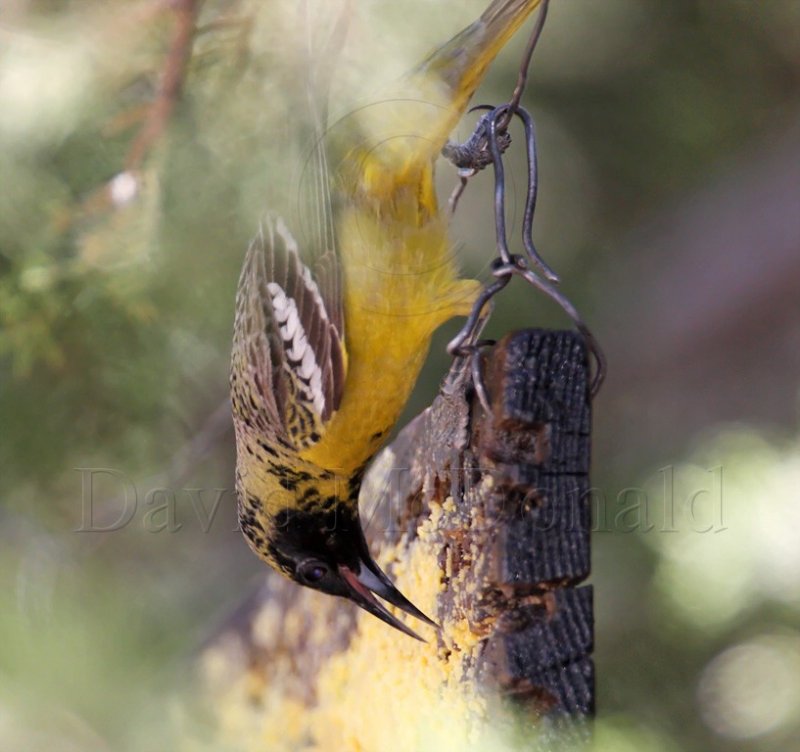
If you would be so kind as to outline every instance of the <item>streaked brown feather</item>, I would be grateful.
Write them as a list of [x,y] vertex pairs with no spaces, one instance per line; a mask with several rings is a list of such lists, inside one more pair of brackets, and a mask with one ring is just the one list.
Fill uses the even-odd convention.
[[[231,380],[236,414],[246,425],[253,426],[269,440],[286,439],[297,448],[309,447],[324,433],[324,424],[339,406],[345,377],[344,341],[340,329],[342,318],[341,286],[338,282],[335,261],[323,270],[326,276],[324,288],[313,278],[284,234],[291,232],[280,217],[270,215],[248,249],[239,285],[234,340],[233,367]],[[316,372],[304,373],[302,357],[306,350],[292,348],[303,341],[298,331],[291,338],[290,323],[299,327],[318,369],[319,383],[315,384]],[[276,283],[287,301],[293,301],[295,311],[289,303],[280,311],[288,340],[282,331],[268,283]],[[314,402],[320,391],[323,405]],[[332,258],[327,252],[319,258]]]

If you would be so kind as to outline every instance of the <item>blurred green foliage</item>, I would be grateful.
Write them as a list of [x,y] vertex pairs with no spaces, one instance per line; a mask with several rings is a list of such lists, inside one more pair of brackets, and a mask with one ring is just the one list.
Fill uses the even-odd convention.
[[[180,464],[186,449],[226,397],[233,299],[241,259],[280,170],[273,134],[286,126],[274,73],[282,62],[267,3],[215,0],[203,3],[183,94],[136,171],[134,194],[107,198],[120,174],[158,87],[175,23],[166,3],[17,1],[0,8],[0,476],[0,747],[5,750],[164,750],[176,725],[173,699],[192,649],[213,632],[213,622],[250,592],[263,570],[235,531],[232,494],[226,494],[208,532],[184,488],[232,488],[232,439],[228,433],[197,461]],[[796,629],[800,598],[796,545],[782,533],[795,526],[798,446],[767,421],[721,437],[713,415],[698,429],[670,436],[668,455],[640,448],[636,428],[625,423],[624,394],[600,411],[598,430],[608,437],[598,455],[594,484],[610,490],[659,482],[658,467],[676,466],[685,494],[702,484],[682,463],[734,468],[723,498],[729,529],[708,535],[625,529],[624,520],[596,534],[600,747],[611,750],[790,750],[800,730],[800,634]],[[542,171],[537,240],[588,320],[648,309],[648,269],[640,269],[625,303],[596,284],[633,262],[638,249],[622,241],[666,205],[677,205],[729,162],[763,143],[796,116],[800,89],[800,13],[794,0],[650,0],[554,0],[526,99],[537,118]],[[364,4],[386,52],[410,60],[477,14],[484,3],[412,1],[403,12],[380,3]],[[78,532],[87,509],[78,468],[117,468],[138,487],[135,514],[129,524],[113,532]],[[493,249],[489,175],[480,175],[465,195],[455,228],[467,272],[483,271]],[[533,323],[564,325],[556,310],[532,307],[528,290],[514,288],[499,305],[490,329],[496,334]],[[516,39],[494,67],[478,100],[500,101],[512,87],[523,39]],[[407,415],[428,402],[446,365],[441,333]],[[109,477],[93,521],[108,528],[125,506]],[[163,486],[174,490],[176,516],[170,529],[160,530],[159,496],[146,493]],[[630,326],[627,353],[611,363],[612,377],[636,362],[637,340],[650,334]],[[443,166],[440,185],[446,192],[455,178]],[[665,388],[665,401],[689,399]]]

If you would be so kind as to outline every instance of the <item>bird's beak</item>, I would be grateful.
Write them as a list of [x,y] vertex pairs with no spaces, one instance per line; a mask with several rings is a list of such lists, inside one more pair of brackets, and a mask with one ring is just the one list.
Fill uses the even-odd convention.
[[437,624],[418,609],[399,592],[384,573],[371,561],[367,563],[362,561],[359,573],[341,564],[338,569],[350,591],[350,598],[368,612],[407,635],[424,642],[425,640],[395,617],[388,609],[375,598],[375,594],[409,614],[437,628]]

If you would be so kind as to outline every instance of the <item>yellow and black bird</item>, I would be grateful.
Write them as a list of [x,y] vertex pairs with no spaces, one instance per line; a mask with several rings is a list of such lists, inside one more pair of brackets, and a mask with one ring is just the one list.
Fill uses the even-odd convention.
[[[331,125],[324,121],[331,63],[324,54],[308,56],[304,94],[311,124],[304,198],[291,213],[269,215],[247,252],[237,294],[231,375],[231,389],[237,449],[237,494],[241,528],[255,553],[283,574],[305,586],[346,598],[408,635],[418,636],[376,599],[376,595],[412,616],[434,624],[397,590],[370,556],[359,519],[358,500],[364,469],[397,420],[420,371],[434,330],[453,316],[467,315],[481,287],[476,281],[459,279],[445,213],[439,208],[434,185],[434,163],[493,58],[534,9],[540,0],[494,0],[481,16],[369,104]],[[329,48],[341,43],[342,25],[330,33]],[[286,115],[296,123],[297,110]]]

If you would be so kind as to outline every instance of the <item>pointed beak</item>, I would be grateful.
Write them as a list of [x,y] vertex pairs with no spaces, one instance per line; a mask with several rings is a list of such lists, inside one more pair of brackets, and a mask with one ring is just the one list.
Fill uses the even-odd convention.
[[350,598],[365,610],[403,633],[423,642],[425,640],[395,617],[388,609],[375,598],[375,594],[409,614],[425,622],[438,629],[438,625],[418,609],[399,592],[384,573],[372,561],[368,563],[362,561],[359,573],[341,564],[338,569],[340,574],[350,589]]

